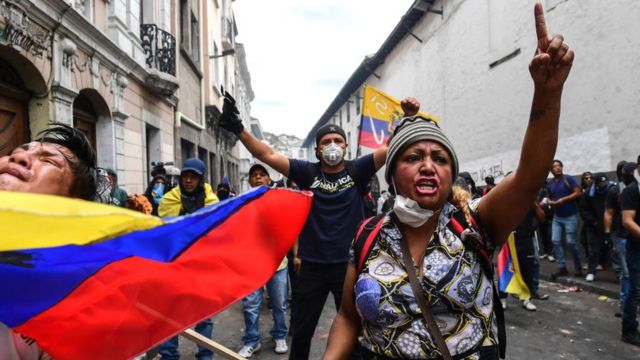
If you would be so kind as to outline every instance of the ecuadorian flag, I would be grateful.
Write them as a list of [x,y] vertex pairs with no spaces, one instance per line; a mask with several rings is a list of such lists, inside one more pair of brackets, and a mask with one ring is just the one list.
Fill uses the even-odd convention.
[[504,292],[514,294],[522,300],[526,300],[531,298],[530,290],[528,288],[522,277],[518,260],[514,234],[513,231],[509,236],[508,240],[502,247],[498,255],[498,272],[499,276],[498,281],[498,287],[501,292]]
[[[359,145],[365,147],[376,149],[386,144],[397,123],[403,117],[403,111],[399,100],[379,90],[365,84],[362,107],[360,133],[359,136]],[[423,117],[432,119],[438,123],[441,121],[429,113],[420,112],[417,114]]]
[[53,196],[5,192],[0,192],[0,287],[0,321],[21,335],[34,339],[42,349],[56,359],[128,359],[222,310],[266,283],[295,241],[308,215],[312,199],[310,194],[290,190],[261,187],[227,201],[203,209],[191,215],[163,220],[112,206]]

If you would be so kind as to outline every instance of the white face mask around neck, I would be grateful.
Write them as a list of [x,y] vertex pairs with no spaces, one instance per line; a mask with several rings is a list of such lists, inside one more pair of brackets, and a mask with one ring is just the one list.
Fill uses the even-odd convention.
[[421,208],[417,202],[401,195],[396,195],[393,210],[399,221],[414,228],[418,228],[424,224],[436,213],[432,210]]
[[392,184],[396,193],[393,210],[399,221],[414,228],[417,228],[423,225],[439,211],[434,212],[433,210],[425,209],[421,208],[419,204],[415,201],[399,194],[395,185],[395,183],[392,178]]

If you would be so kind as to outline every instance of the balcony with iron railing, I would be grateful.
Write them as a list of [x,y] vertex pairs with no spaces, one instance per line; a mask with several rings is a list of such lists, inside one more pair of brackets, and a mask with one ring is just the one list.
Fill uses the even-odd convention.
[[176,40],[174,36],[168,32],[160,28],[155,24],[141,24],[140,33],[141,43],[145,56],[145,61],[147,66],[150,70],[150,74],[146,82],[150,86],[155,89],[160,93],[167,95],[173,95],[178,86],[176,77]]
[[168,32],[158,28],[156,24],[141,24],[141,42],[146,58],[146,63],[148,67],[153,68],[165,73],[175,76],[176,70],[176,41],[174,36]]

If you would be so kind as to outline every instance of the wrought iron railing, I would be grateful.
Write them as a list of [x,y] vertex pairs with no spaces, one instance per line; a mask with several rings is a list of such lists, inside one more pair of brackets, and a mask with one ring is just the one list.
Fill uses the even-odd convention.
[[174,36],[168,32],[158,28],[156,24],[141,24],[141,38],[142,46],[146,56],[146,63],[148,67],[153,68],[165,73],[175,76],[176,70],[176,41]]

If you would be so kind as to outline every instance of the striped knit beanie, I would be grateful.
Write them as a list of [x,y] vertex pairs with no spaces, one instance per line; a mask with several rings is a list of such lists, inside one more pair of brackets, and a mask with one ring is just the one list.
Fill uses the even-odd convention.
[[388,144],[388,149],[385,166],[385,178],[388,184],[391,184],[391,177],[396,160],[408,146],[418,141],[425,140],[435,141],[442,145],[448,152],[452,160],[452,180],[455,181],[459,171],[459,165],[457,157],[452,144],[436,123],[431,120],[418,116],[404,118],[396,128]]

